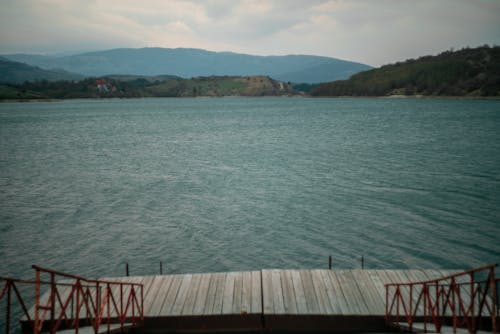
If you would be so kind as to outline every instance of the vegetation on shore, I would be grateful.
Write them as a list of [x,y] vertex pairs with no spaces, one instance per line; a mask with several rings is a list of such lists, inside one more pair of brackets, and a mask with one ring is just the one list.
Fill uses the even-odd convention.
[[109,98],[116,97],[123,98],[146,97],[170,97],[227,96],[271,96],[290,95],[294,94],[294,90],[289,84],[274,80],[266,76],[235,77],[231,76],[216,76],[185,79],[173,76],[161,76],[151,77],[117,75],[98,78],[91,78],[78,81],[62,81],[50,82],[45,80],[13,85],[8,84],[0,85],[0,100],[61,99],[90,98]]
[[412,96],[416,95],[431,96],[464,96],[471,97],[500,96],[500,47],[483,46],[474,49],[466,48],[456,51],[447,51],[435,56],[428,56],[388,65],[355,74],[350,79],[321,84],[310,92],[312,96],[380,96],[403,95]]

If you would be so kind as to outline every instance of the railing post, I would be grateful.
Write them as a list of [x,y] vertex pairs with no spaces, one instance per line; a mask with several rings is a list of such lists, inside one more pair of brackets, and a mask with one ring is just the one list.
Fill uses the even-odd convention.
[[409,312],[410,316],[408,320],[409,324],[409,331],[412,332],[413,324],[413,284],[410,284],[410,291]]
[[328,262],[329,264],[329,270],[333,269],[332,268],[332,257],[330,254]]
[[389,285],[385,285],[385,290],[386,288],[385,295],[385,301],[386,299],[385,308],[385,313],[386,323],[390,322],[389,321],[389,296]]
[[40,320],[39,316],[40,304],[40,271],[37,267],[35,275],[35,305],[34,326],[34,334],[39,334],[41,329],[39,324]]
[[399,325],[399,308],[400,300],[401,296],[400,287],[401,286],[397,285],[396,292],[397,299],[396,300],[396,321]]
[[75,323],[75,334],[78,334],[79,330],[79,323],[80,305],[80,281],[78,278],[76,281],[76,304]]
[[13,281],[9,280],[6,281],[7,287],[7,299],[6,304],[7,302],[6,317],[6,334],[9,334],[10,332],[10,323],[11,303],[11,286],[13,283]]
[[497,333],[497,324],[496,320],[497,310],[497,299],[496,301],[497,296],[496,287],[496,283],[494,269],[496,267],[492,266],[490,270],[490,290],[492,302],[491,316],[492,322],[492,331],[493,333]]
[[110,330],[110,306],[112,298],[112,293],[109,282],[108,284],[107,282],[106,292],[107,296],[107,327],[108,333]]
[[123,309],[123,286],[120,282],[119,286],[120,284],[120,320],[122,323],[123,325],[123,312],[124,314]]
[[[475,332],[476,327],[475,314],[475,302],[476,294],[474,291],[476,287],[474,273],[474,271],[473,270],[470,274],[471,294],[471,304],[472,302],[471,309],[471,329]],[[478,300],[479,302],[480,300],[480,295]]]
[[132,322],[135,327],[136,321],[135,306],[134,299],[136,297],[135,288],[133,284],[131,287],[131,293],[132,293],[130,297],[134,297],[132,298],[130,298],[132,305]]
[[162,261],[160,261],[160,275],[164,274],[163,273],[163,271],[162,268],[163,270],[162,265]]
[[126,275],[128,278],[129,274],[129,266],[127,262],[126,264]]
[[55,277],[54,273],[51,273],[50,278],[51,276],[50,285],[51,285],[50,290],[50,314],[51,316],[50,323],[51,333],[54,329],[55,321],[54,316],[55,318],[55,291],[56,287],[55,282]]
[[144,292],[143,290],[144,286],[145,285],[141,284],[141,314],[141,321],[144,321]]
[[98,280],[96,283],[96,305],[95,318],[96,318],[94,326],[94,330],[95,334],[98,334],[99,326],[100,324],[99,317],[101,306],[101,302],[100,285]]
[[[452,306],[453,320],[453,332],[456,333],[456,331],[458,320],[456,309],[456,293],[455,289],[453,285],[454,281],[454,279],[452,279],[452,284],[451,282],[450,288],[452,296],[452,302],[453,308]],[[471,290],[471,301],[473,304],[473,298],[474,298],[473,294],[473,290]],[[460,311],[460,307],[458,307],[459,312]]]
[[428,296],[427,285],[428,284],[424,283],[422,289],[423,289],[424,307],[424,331],[426,334],[427,330],[427,306]]
[[364,257],[362,254],[361,261],[361,269],[364,269]]

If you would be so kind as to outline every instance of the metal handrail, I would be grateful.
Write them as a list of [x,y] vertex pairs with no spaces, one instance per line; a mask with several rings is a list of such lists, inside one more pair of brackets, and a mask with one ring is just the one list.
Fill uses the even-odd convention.
[[[497,287],[498,282],[494,272],[496,264],[492,264],[450,275],[441,278],[416,282],[394,283],[386,283],[386,322],[399,324],[402,318],[406,321],[411,332],[415,320],[423,318],[424,332],[427,332],[428,323],[434,324],[434,330],[440,332],[445,318],[451,315],[454,331],[460,326],[466,326],[469,332],[474,332],[478,329],[483,312],[491,317],[491,326],[494,333],[497,329],[496,318],[498,314]],[[475,281],[475,276],[482,272],[488,273],[488,278],[483,281]],[[457,282],[462,278],[466,278],[467,282]],[[390,293],[392,289],[394,291],[392,295]]]
[[[45,326],[52,334],[65,325],[74,329],[77,334],[81,321],[91,324],[97,334],[104,320],[109,333],[111,322],[119,321],[122,331],[126,321],[131,321],[134,326],[144,320],[143,285],[138,283],[91,279],[75,275],[49,269],[34,265],[33,268],[36,272],[35,285],[35,297],[34,334],[39,334]],[[50,278],[50,292],[48,300],[45,305],[40,302],[41,273],[49,274]],[[60,284],[56,282],[56,276],[74,280],[74,282]],[[60,293],[58,286],[69,286],[70,291],[65,295]],[[56,315],[56,304],[60,309]],[[46,320],[47,313],[51,316]],[[85,316],[81,317],[82,310]]]
[[5,322],[5,333],[8,334],[10,333],[11,320],[12,310],[12,292],[14,292],[16,298],[24,314],[31,324],[31,319],[28,310],[20,292],[16,284],[32,284],[33,282],[29,280],[15,279],[10,277],[0,276],[0,282],[5,282],[2,287],[0,291],[0,302],[6,295]]
[[491,265],[487,265],[480,267],[463,271],[450,275],[443,277],[442,277],[435,279],[425,280],[414,282],[391,283],[386,283],[385,286],[402,286],[413,285],[435,283],[442,281],[445,281],[454,278],[458,277],[477,273],[477,272],[489,270],[498,266],[498,264],[489,264]]
[[[89,323],[97,334],[102,324],[106,325],[109,333],[111,323],[119,323],[123,332],[125,323],[130,322],[135,326],[144,321],[144,285],[140,283],[107,280],[89,279],[75,275],[49,269],[34,265],[35,273],[35,279],[17,279],[0,275],[0,302],[6,296],[6,334],[10,333],[12,309],[12,294],[14,294],[34,334],[40,334],[42,329],[54,334],[58,329],[73,328],[77,334],[81,323]],[[30,315],[25,301],[18,289],[18,284],[29,284],[35,286],[35,297],[34,314]],[[41,286],[49,286],[48,300],[42,303],[40,295]],[[50,276],[50,280],[41,279],[41,274]],[[58,279],[69,279],[73,282],[62,282]]]

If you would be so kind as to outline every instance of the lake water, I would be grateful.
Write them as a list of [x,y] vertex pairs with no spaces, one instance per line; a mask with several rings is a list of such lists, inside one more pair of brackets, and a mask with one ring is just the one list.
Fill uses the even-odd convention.
[[40,103],[0,103],[0,276],[33,277],[31,265],[36,264],[85,276],[124,275],[125,262],[129,262],[131,274],[157,274],[161,260],[166,273],[204,272],[272,268],[326,268],[331,254],[336,268],[359,268],[362,255],[368,268],[466,268],[500,261],[500,101],[407,99],[189,98],[183,99],[86,100]]

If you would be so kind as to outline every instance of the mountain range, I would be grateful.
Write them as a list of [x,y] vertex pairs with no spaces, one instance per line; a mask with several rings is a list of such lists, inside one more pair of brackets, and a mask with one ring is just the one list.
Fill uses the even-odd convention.
[[372,68],[364,64],[327,57],[304,55],[270,56],[259,56],[227,52],[215,52],[199,49],[178,48],[174,49],[164,48],[124,48],[93,52],[62,56],[50,56],[26,54],[15,54],[3,55],[6,59],[38,67],[45,70],[70,72],[85,77],[96,77],[117,74],[152,76],[163,75],[171,75],[187,78],[203,76],[249,76],[264,75],[280,81],[298,83],[319,83],[346,79],[354,74]]

